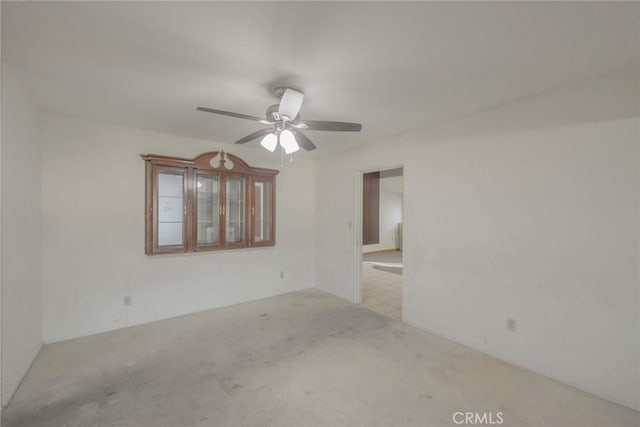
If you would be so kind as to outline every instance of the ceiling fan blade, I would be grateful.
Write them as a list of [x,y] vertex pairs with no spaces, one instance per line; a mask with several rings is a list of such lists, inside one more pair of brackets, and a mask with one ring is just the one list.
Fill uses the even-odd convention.
[[290,130],[292,131],[299,145],[306,150],[309,151],[316,149],[316,147],[314,143],[305,135],[301,132],[297,130]]
[[236,141],[235,140],[235,144],[244,144],[253,140],[259,138],[266,136],[268,134],[273,132],[273,128],[267,128],[252,133]]
[[250,120],[257,121],[267,124],[272,124],[264,119],[258,117],[237,113],[220,110],[203,107],[197,107],[197,110],[200,111],[206,112],[223,115],[232,117],[246,119]]
[[289,88],[286,88],[283,93],[281,99],[278,110],[279,116],[287,116],[290,120],[294,120],[298,115],[300,111],[303,101],[304,97],[303,93],[297,90]]
[[358,123],[327,121],[299,120],[292,124],[292,126],[310,130],[327,131],[359,131],[362,129],[362,125]]

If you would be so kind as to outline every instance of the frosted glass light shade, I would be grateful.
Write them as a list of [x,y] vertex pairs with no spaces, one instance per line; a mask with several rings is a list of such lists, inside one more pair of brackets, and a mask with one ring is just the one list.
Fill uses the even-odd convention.
[[272,152],[274,151],[277,145],[277,138],[275,134],[271,133],[267,135],[261,140],[261,143],[259,144],[269,151]]
[[299,146],[292,132],[288,130],[283,130],[280,134],[280,144],[287,154],[293,153],[299,150]]

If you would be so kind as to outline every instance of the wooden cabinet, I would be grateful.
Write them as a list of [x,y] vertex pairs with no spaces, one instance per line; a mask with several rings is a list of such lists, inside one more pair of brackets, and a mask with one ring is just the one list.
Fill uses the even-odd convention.
[[194,250],[211,250],[219,248],[224,240],[222,233],[222,224],[220,220],[221,192],[222,175],[220,173],[200,170],[194,170],[195,177],[194,226],[195,227],[194,246]]
[[250,188],[252,204],[251,205],[251,231],[252,241],[254,246],[263,246],[274,245],[275,241],[275,181],[273,177],[255,176],[251,176]]
[[186,249],[187,235],[187,214],[186,206],[188,193],[187,188],[188,182],[187,178],[188,172],[187,168],[162,165],[156,165],[153,169],[152,185],[153,189],[154,209],[150,212],[155,231],[152,237],[152,244],[161,252],[181,252]]
[[187,159],[149,154],[141,156],[146,163],[146,176],[145,253],[149,255],[158,254],[192,252],[275,245],[275,180],[278,170],[251,167],[239,157],[221,151],[204,153],[193,159]]

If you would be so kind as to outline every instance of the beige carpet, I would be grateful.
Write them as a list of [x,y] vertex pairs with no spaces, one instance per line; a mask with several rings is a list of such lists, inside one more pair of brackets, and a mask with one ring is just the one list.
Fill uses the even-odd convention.
[[454,426],[452,416],[459,411],[490,411],[501,412],[505,427],[638,427],[639,413],[508,364],[316,290],[309,290],[45,346],[2,416],[2,427],[200,427],[261,426],[265,427]]

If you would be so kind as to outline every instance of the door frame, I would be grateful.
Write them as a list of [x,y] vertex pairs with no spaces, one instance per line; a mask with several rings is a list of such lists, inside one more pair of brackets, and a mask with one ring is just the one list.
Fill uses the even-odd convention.
[[[373,172],[381,172],[393,169],[402,168],[403,172],[402,178],[403,184],[402,211],[403,235],[403,259],[405,255],[404,244],[406,240],[404,237],[407,229],[405,222],[406,218],[405,212],[407,203],[406,192],[406,166],[404,163],[380,166],[373,168],[369,168],[358,171],[355,175],[355,217],[353,222],[354,242],[354,272],[352,292],[352,303],[357,304],[362,304],[362,251],[363,205],[363,174]],[[404,292],[402,292],[402,305],[404,308]],[[403,260],[403,284],[404,284],[404,262]]]

